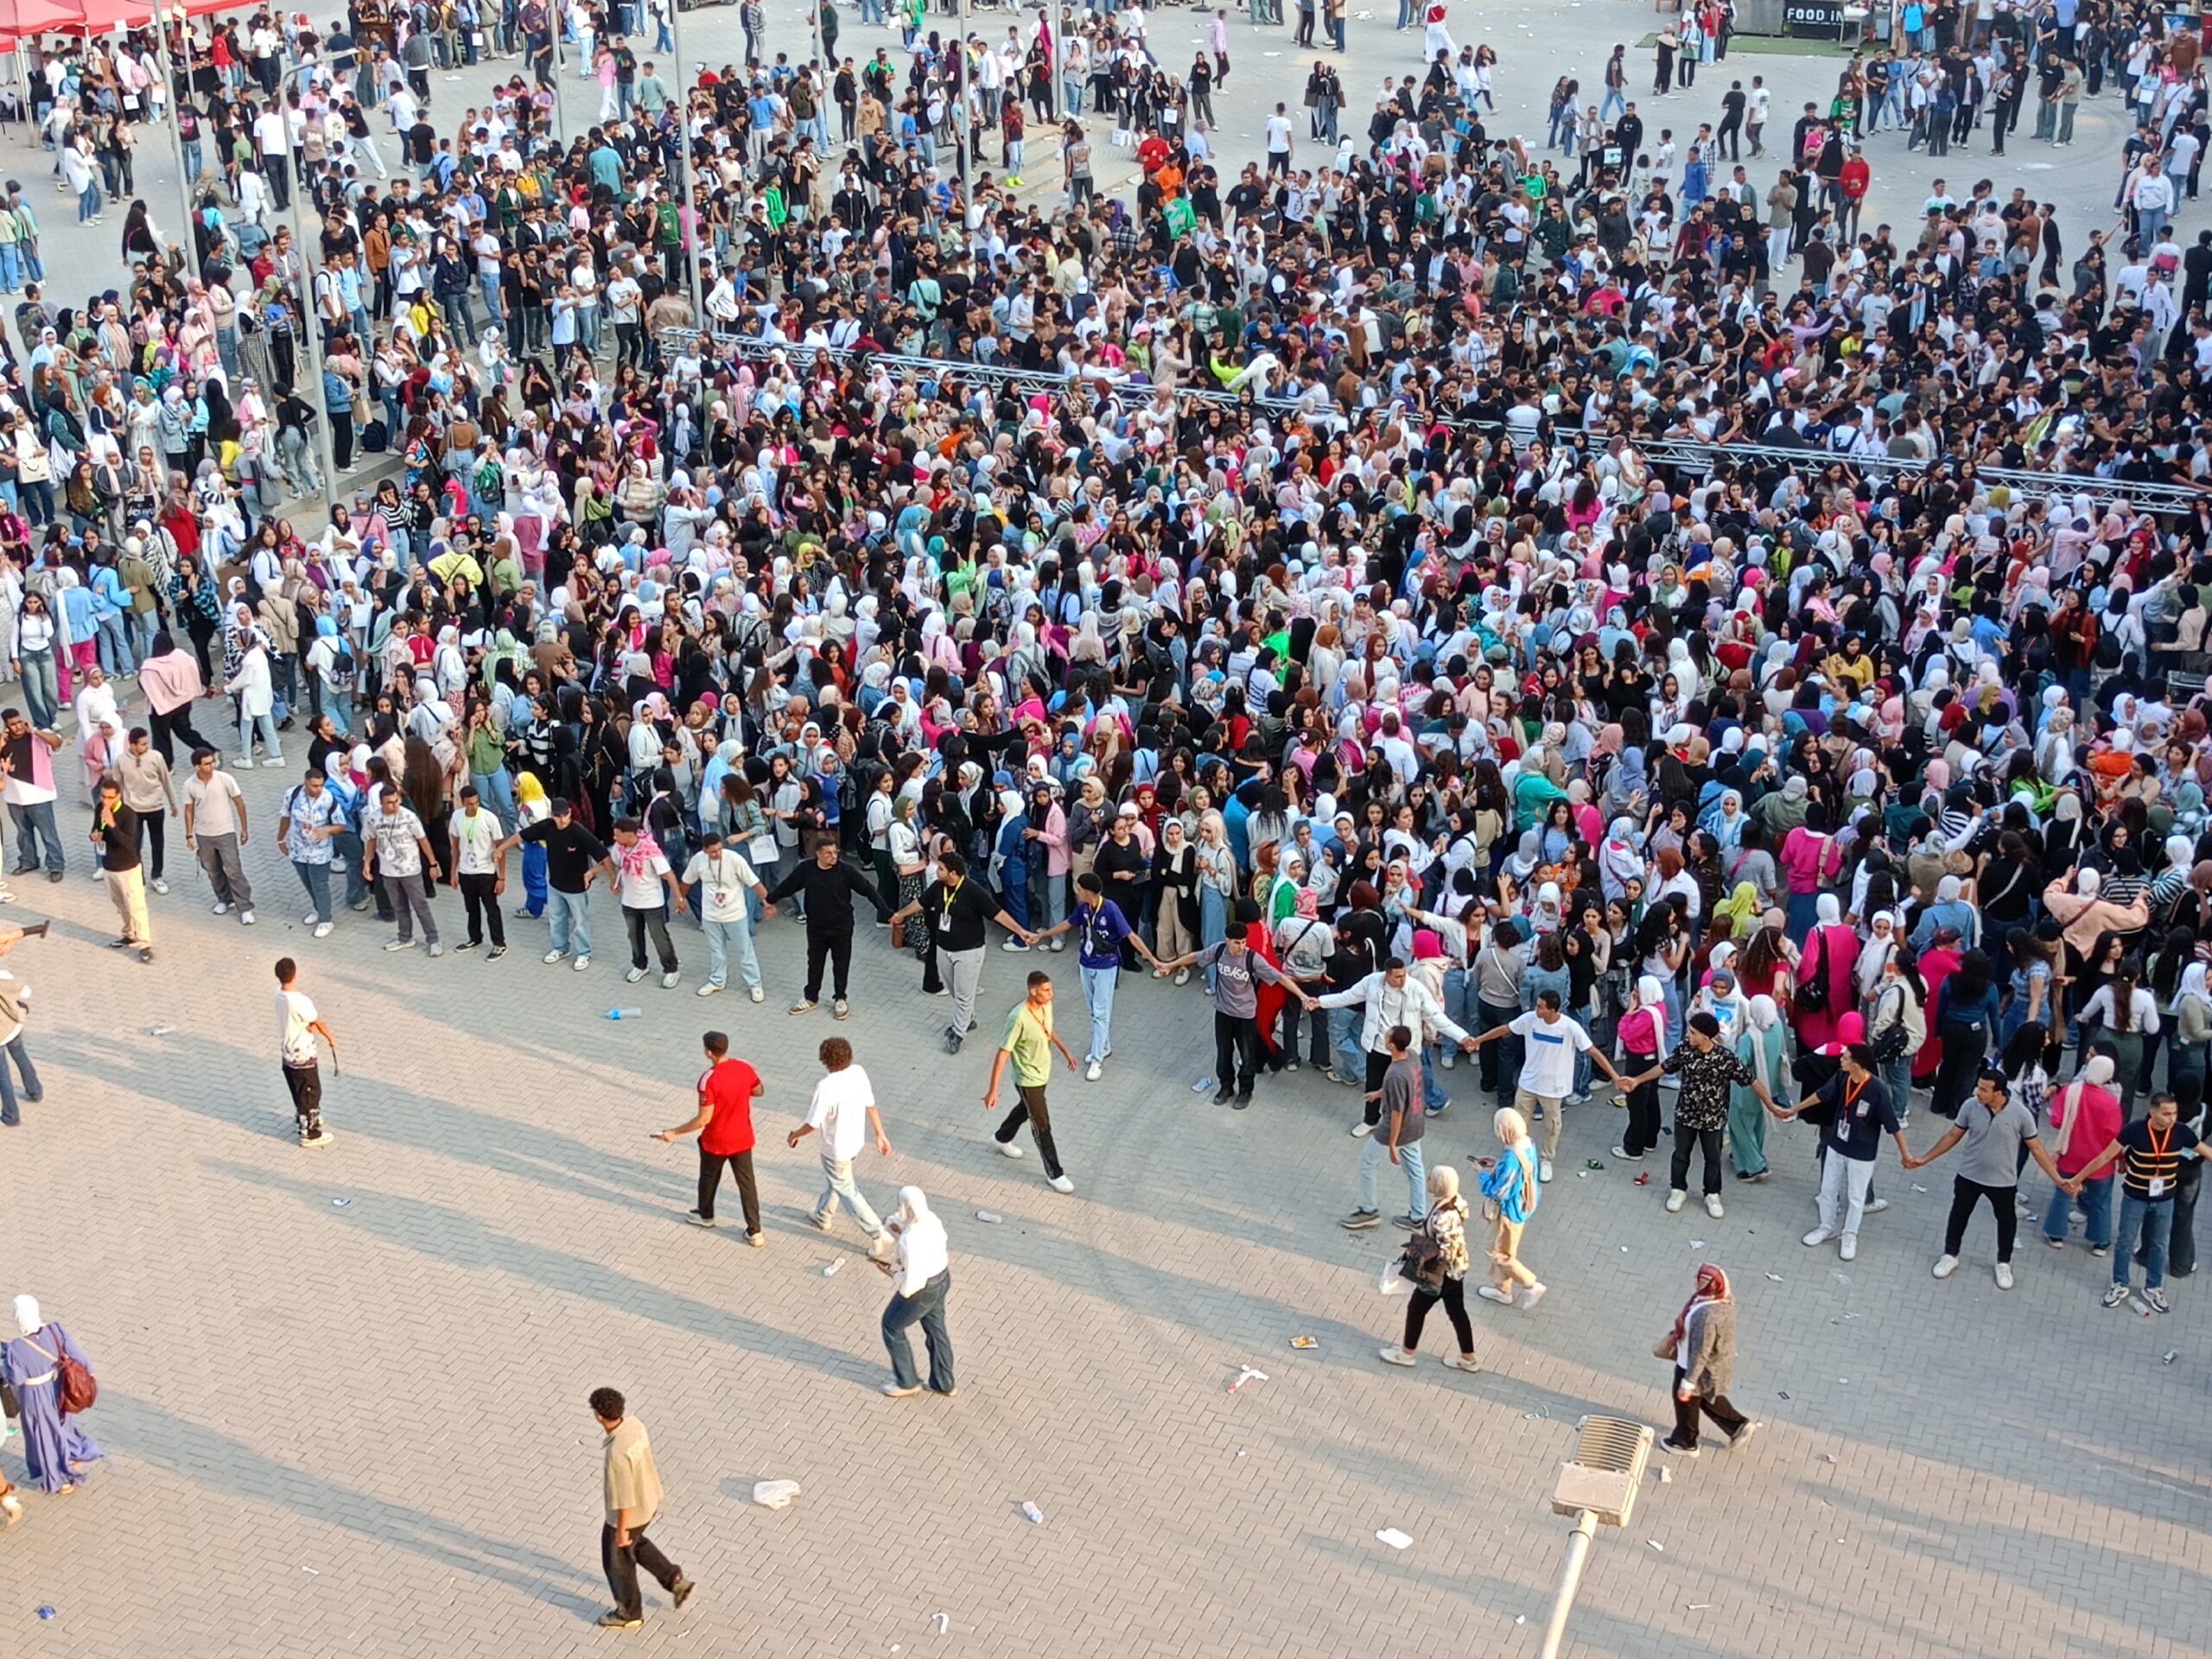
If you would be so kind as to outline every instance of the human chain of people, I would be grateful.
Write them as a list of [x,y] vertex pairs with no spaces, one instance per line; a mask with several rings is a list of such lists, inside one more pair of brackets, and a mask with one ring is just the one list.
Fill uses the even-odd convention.
[[[1747,50],[1727,4],[1662,15],[1647,88],[1622,41],[1514,130],[1497,93],[1538,41],[1460,41],[1446,5],[1402,2],[1371,114],[1352,110],[1344,7],[1191,9],[1191,65],[1157,8],[858,9],[859,52],[830,0],[793,13],[456,0],[32,41],[27,100],[55,187],[91,226],[121,200],[126,284],[63,303],[22,180],[0,201],[0,290],[17,296],[0,404],[0,747],[18,912],[96,879],[147,1007],[272,920],[280,1073],[299,1147],[327,1165],[382,1084],[337,1069],[359,978],[466,997],[468,976],[537,975],[700,1071],[660,1142],[696,1140],[696,1229],[713,1231],[727,1175],[750,1249],[850,1223],[887,1277],[885,1399],[958,1398],[944,1194],[880,1181],[905,1111],[953,1100],[1073,1207],[1101,1102],[1134,1081],[1193,1113],[1341,1123],[1332,1216],[1405,1309],[1376,1363],[1409,1369],[1440,1303],[1457,1373],[1493,1367],[1526,1319],[1573,1304],[1573,1277],[1535,1268],[1562,1179],[1675,1216],[1790,1217],[1737,1262],[1700,1262],[1653,1357],[1670,1367],[1669,1455],[1742,1446],[1764,1424],[1732,1401],[1738,1274],[1830,1250],[1847,1264],[1913,1174],[1953,1177],[1929,1273],[2017,1288],[2023,1218],[2092,1319],[2187,1312],[2212,1033],[2212,228],[2181,242],[2211,125],[2196,22],[2096,0],[1894,7],[1883,37],[1807,64]],[[1,1359],[31,1486],[69,1496],[100,1463],[86,1352],[26,1293]],[[651,1368],[597,1388],[610,1629],[641,1624],[640,1567],[682,1608],[696,1587],[649,1536],[665,1496],[641,1420]],[[41,1157],[29,962],[73,947],[32,923],[0,931],[0,1127]],[[2116,137],[2090,219],[2006,178],[1896,183],[1978,146],[2066,149],[2084,118]],[[784,1153],[820,1159],[820,1196],[793,1217],[762,1205],[754,1114],[791,1107]],[[141,146],[173,150],[189,213],[172,238],[134,179]],[[885,984],[873,948],[912,976],[911,1001],[865,1007],[855,982]],[[1185,1077],[1161,1059],[1211,1023],[1211,1071]],[[917,1083],[893,1045],[919,1033],[945,1058]],[[677,48],[734,21],[740,57]],[[1235,155],[1216,105],[1260,111]],[[811,1065],[804,1110],[780,1097],[798,1052]]]

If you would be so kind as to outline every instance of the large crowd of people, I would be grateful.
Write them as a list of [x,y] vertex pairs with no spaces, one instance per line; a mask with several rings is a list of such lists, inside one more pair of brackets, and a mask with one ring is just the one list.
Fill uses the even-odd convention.
[[[806,928],[807,982],[790,1011],[847,1013],[853,935],[873,921],[950,1002],[947,1049],[973,1032],[984,950],[1077,951],[1093,1081],[1109,1059],[1119,980],[1148,971],[1161,1007],[1212,1013],[1223,1104],[1341,1084],[1363,1162],[1350,1229],[1378,1225],[1380,1157],[1403,1169],[1420,1273],[1399,1363],[1440,1299],[1475,1363],[1461,1282],[1525,1309],[1546,1293],[1518,1252],[1557,1159],[1671,1157],[1653,1201],[1722,1214],[1725,1184],[1768,1181],[1770,1124],[1805,1119],[1811,1244],[1853,1254],[1899,1162],[1956,1161],[1939,1279],[1955,1270],[1976,1205],[1994,1209],[2000,1287],[2024,1210],[2053,1253],[2086,1247],[2108,1306],[2192,1273],[2212,957],[2212,232],[2183,230],[2209,130],[2200,37],[2158,8],[2094,2],[1898,8],[1898,36],[1840,62],[1834,97],[1787,111],[1729,51],[1729,7],[1687,8],[1662,33],[1650,92],[1624,57],[1554,87],[1545,134],[1500,130],[1489,46],[1455,43],[1441,5],[1400,20],[1422,46],[1361,111],[1324,54],[1249,158],[1217,153],[1211,98],[1231,69],[1224,13],[1184,68],[1147,39],[1145,8],[996,18],[961,41],[917,3],[849,55],[829,4],[812,51],[767,52],[689,76],[640,51],[651,8],[462,4],[328,26],[262,16],[194,46],[181,117],[202,194],[182,248],[129,210],[130,287],[56,309],[27,200],[0,213],[0,288],[22,286],[0,478],[4,629],[26,713],[6,738],[18,870],[66,868],[52,804],[91,802],[126,941],[152,953],[142,880],[163,893],[162,822],[183,791],[192,849],[245,922],[247,809],[216,749],[288,771],[276,836],[322,934],[372,904],[441,956],[438,887],[466,895],[470,948],[506,949],[501,905],[550,919],[543,961],[589,967],[594,880],[619,893],[633,980],[764,989],[753,935],[788,903]],[[2054,145],[2097,98],[2130,112],[2112,226],[2074,223],[2005,178],[1936,181],[1910,223],[1863,215],[1879,145],[1998,149],[2028,103]],[[136,37],[49,58],[41,123],[86,218],[130,193],[129,150],[162,99],[157,56]],[[1045,1116],[1052,984],[1033,980],[999,1052],[1052,1185],[1071,1192]],[[1496,1113],[1479,1186],[1495,1231],[1472,1239],[1456,1174],[1419,1147],[1454,1094]],[[283,504],[315,487],[318,423],[343,474],[368,449],[398,462],[309,534]],[[1725,1274],[1676,1322],[1688,1414],[1739,1424],[1704,1353]],[[434,114],[425,64],[487,53],[515,66],[488,100]],[[602,95],[588,127],[556,123],[553,31]]]

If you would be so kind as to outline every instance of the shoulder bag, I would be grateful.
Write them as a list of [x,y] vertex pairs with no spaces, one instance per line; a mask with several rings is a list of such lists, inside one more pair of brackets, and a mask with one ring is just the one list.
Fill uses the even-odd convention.
[[[1800,973],[1795,997],[1796,1010],[1802,1014],[1817,1015],[1827,1012],[1830,988],[1825,963],[1826,948],[1824,938],[1817,924],[1812,933],[1813,945],[1800,962]],[[1819,972],[1812,971],[1811,959],[1815,948],[1823,957]]]
[[96,1401],[99,1390],[96,1380],[87,1368],[67,1353],[65,1344],[56,1337],[56,1352],[49,1355],[33,1340],[30,1344],[35,1351],[55,1362],[58,1406],[63,1415],[76,1415],[90,1408]]

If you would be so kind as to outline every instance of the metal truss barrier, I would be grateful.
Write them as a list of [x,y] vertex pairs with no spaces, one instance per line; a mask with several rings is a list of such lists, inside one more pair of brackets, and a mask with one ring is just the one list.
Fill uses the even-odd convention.
[[[718,331],[710,337],[718,353],[760,361],[779,354],[795,363],[823,355],[840,364],[862,357],[891,371],[940,379],[956,377],[1027,393],[1058,394],[1073,377],[979,363],[773,341]],[[1717,445],[1688,439],[1636,439],[1637,452],[1652,464],[1708,474],[1720,458],[1769,463],[1810,473],[1838,461],[1853,472],[1886,476],[1929,474],[1934,466],[1916,459],[1866,453],[1841,455],[1821,450],[1744,444]],[[2058,490],[2085,496],[2099,508],[2117,503],[2153,514],[2187,514],[2212,495],[2212,490],[2174,484],[2123,483],[2092,475],[1976,467],[1974,476],[1985,485],[2004,485],[2034,498]],[[1237,394],[1214,388],[1185,385],[1177,394],[1230,408],[1243,408],[1246,401]],[[689,352],[702,336],[696,329],[667,329],[658,335],[664,353]],[[1255,398],[1251,406],[1277,416],[1293,415],[1300,406],[1294,400]],[[1146,389],[1101,374],[1096,383],[1109,391]],[[1471,423],[1446,419],[1448,427]]]

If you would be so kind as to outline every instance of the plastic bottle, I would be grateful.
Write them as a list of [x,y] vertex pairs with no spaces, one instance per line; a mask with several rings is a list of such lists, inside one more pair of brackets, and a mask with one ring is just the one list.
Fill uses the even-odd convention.
[[611,1020],[637,1020],[642,1017],[643,1009],[634,1008],[612,1008],[607,1011],[605,1017]]
[[1044,1512],[1032,1501],[1025,1500],[1021,1506],[1022,1512],[1030,1522],[1041,1524],[1045,1519]]

